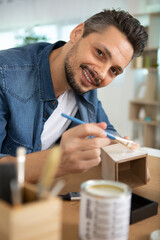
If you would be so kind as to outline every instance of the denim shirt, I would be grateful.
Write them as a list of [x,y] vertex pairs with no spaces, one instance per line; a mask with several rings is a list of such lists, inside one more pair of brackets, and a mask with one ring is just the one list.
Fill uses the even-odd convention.
[[[49,117],[58,105],[58,102],[54,92],[54,88],[52,82],[49,64],[49,55],[52,50],[64,45],[66,42],[59,41],[54,44],[46,43],[42,43],[30,44],[23,47],[4,50],[0,51],[0,157],[7,155],[15,156],[17,147],[22,146],[26,147],[28,153],[39,151],[41,150],[41,134],[43,130],[44,124]],[[78,106],[78,112],[75,116],[86,122],[99,122],[104,121],[107,123],[107,127],[110,132],[116,132],[114,128],[110,123],[107,116],[102,108],[101,103],[97,98],[97,92],[95,89],[80,96],[75,93]],[[68,128],[75,126],[72,122]]]

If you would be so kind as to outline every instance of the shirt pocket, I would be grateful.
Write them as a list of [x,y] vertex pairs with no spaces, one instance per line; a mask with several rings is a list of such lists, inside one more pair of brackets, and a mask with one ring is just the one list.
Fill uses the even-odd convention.
[[18,66],[20,65],[11,66],[7,66],[9,65],[3,67],[3,90],[12,97],[24,103],[28,102],[39,89],[38,84],[37,70],[35,66],[29,65],[25,64],[27,65]]

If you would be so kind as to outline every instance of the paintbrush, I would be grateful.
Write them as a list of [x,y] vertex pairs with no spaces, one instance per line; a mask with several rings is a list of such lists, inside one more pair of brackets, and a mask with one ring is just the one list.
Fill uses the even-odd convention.
[[[106,134],[107,137],[118,142],[122,144],[128,148],[133,151],[137,150],[139,147],[139,145],[133,141],[119,137],[113,134],[112,134],[105,130]],[[61,115],[66,118],[78,124],[85,124],[85,122],[81,120],[76,118],[63,113]]]
[[59,146],[54,146],[50,151],[50,152],[43,168],[42,171],[39,181],[38,186],[38,197],[40,198],[44,198],[48,196],[49,192],[50,189],[54,178],[60,163],[61,155],[61,151]]
[[51,190],[50,192],[51,196],[55,196],[58,195],[63,188],[65,186],[66,182],[64,179],[60,179],[54,186]]
[[23,202],[23,190],[25,179],[25,170],[26,152],[26,148],[24,147],[19,147],[16,149],[17,167],[17,180],[12,182],[11,183],[10,187],[11,187],[12,196],[12,200],[14,205],[18,205]]
[[25,168],[26,152],[26,148],[24,147],[18,147],[16,151],[17,163],[17,177],[18,185],[19,183],[20,187],[24,187],[23,186],[25,179]]

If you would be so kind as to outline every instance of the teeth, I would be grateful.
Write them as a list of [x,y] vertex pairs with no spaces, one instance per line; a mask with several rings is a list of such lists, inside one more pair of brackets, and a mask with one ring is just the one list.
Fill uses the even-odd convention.
[[85,71],[83,71],[84,74],[88,81],[92,84],[93,84],[89,77]]

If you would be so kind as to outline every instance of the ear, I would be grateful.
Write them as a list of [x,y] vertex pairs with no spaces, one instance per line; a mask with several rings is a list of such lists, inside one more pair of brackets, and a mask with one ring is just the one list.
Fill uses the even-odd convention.
[[72,43],[74,43],[82,37],[84,30],[84,23],[82,23],[80,24],[74,28],[70,34],[70,39]]

